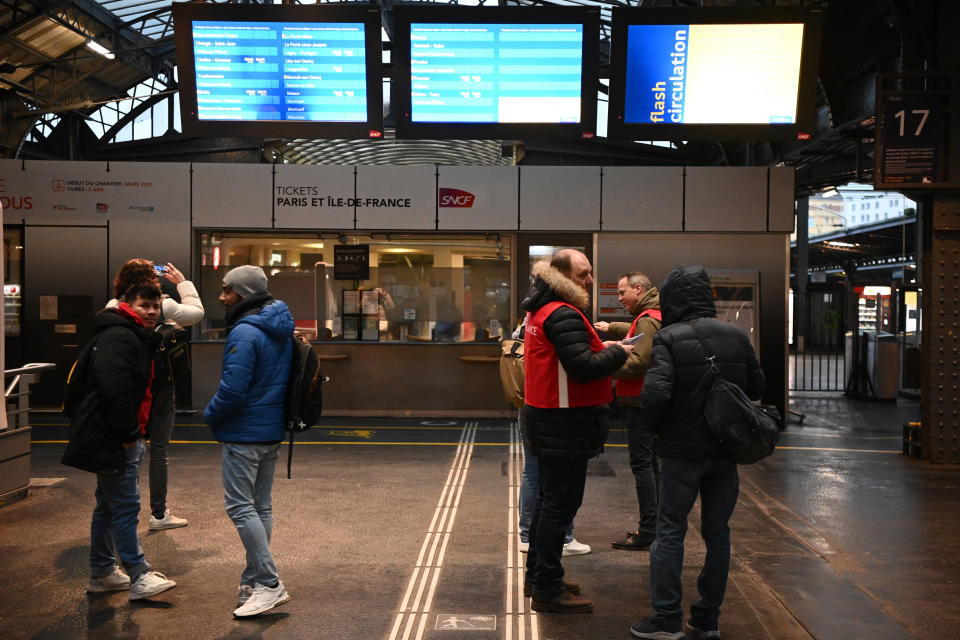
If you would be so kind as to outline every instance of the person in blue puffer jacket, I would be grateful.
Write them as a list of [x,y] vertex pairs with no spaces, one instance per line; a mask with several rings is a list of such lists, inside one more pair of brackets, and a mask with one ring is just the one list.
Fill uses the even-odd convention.
[[280,580],[269,546],[273,524],[271,492],[275,467],[285,430],[284,404],[293,351],[294,320],[286,304],[273,298],[268,291],[266,275],[259,266],[244,265],[232,269],[225,275],[219,300],[226,308],[227,337],[224,349],[222,376],[215,394],[205,410],[204,419],[223,446],[222,473],[226,511],[236,527],[246,551],[247,564],[241,575],[237,606],[233,613],[237,617],[255,616],[289,601],[290,597]]

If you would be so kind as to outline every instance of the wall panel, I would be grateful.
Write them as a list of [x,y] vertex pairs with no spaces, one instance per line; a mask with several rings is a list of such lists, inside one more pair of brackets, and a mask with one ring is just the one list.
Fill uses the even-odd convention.
[[681,231],[683,214],[683,167],[603,167],[602,201],[603,231]]
[[792,166],[770,167],[769,231],[776,231],[793,233],[795,225],[795,171]]
[[358,229],[414,229],[436,230],[436,166],[357,166],[357,211],[356,216]]
[[571,167],[564,166],[530,167],[522,166],[520,170],[520,230],[556,231],[579,230],[600,231],[600,167],[595,166]]
[[438,185],[438,228],[442,230],[517,230],[519,169],[515,167],[440,166]]
[[194,163],[192,170],[193,226],[198,227],[221,228],[261,228],[268,229],[272,227],[272,165],[258,164]]
[[276,165],[273,194],[275,224],[277,228],[321,229],[354,229],[354,207],[350,201],[355,195],[354,166],[304,165]]
[[767,201],[767,169],[763,167],[687,167],[685,194],[685,231],[766,231]]

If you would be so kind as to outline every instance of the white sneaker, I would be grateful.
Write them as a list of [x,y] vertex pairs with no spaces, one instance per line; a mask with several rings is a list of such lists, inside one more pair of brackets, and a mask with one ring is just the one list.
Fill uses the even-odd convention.
[[129,598],[131,601],[150,597],[170,589],[176,586],[175,582],[166,578],[163,574],[155,571],[151,571],[143,574],[134,582],[130,586],[130,594]]
[[565,556],[584,555],[591,553],[591,548],[589,545],[578,542],[575,538],[563,545],[562,555]]
[[150,516],[149,529],[151,531],[156,531],[184,527],[188,525],[188,521],[185,519],[177,517],[171,514],[168,508],[164,513],[164,517],[159,519],[152,515]]
[[241,606],[234,610],[233,615],[236,617],[245,617],[254,616],[266,612],[289,601],[290,597],[286,591],[282,582],[278,582],[277,587],[271,588],[264,585],[258,584],[254,587],[249,599]]
[[130,588],[130,580],[129,576],[119,569],[115,569],[111,574],[98,578],[90,578],[86,591],[90,593],[95,593],[126,590]]
[[245,584],[241,584],[238,589],[237,600],[237,607],[241,607],[248,601],[252,594],[254,587],[250,585]]
[[518,544],[519,550],[523,553],[528,553],[529,549],[529,542],[527,541],[523,541],[521,540]]

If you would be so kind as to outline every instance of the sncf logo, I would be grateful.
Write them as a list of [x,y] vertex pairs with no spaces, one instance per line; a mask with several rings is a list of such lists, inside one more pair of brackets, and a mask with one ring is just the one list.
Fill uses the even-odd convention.
[[439,188],[439,207],[466,208],[471,208],[475,200],[475,195],[464,190],[449,188]]

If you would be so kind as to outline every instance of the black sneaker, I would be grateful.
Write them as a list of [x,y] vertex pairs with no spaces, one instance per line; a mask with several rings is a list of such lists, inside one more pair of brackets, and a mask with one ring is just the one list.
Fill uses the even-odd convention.
[[593,610],[593,602],[589,599],[582,596],[576,595],[564,590],[560,594],[548,599],[540,599],[533,597],[531,604],[531,609],[538,612],[545,613],[591,613]]
[[700,640],[722,640],[718,627],[718,622],[715,620],[712,621],[701,619],[690,618],[686,624],[686,628],[693,633],[696,638]]
[[[565,590],[575,595],[580,594],[581,590],[579,583],[563,580],[563,586]],[[524,597],[532,597],[533,593],[533,586],[531,582],[524,580]]]
[[612,542],[611,546],[616,549],[627,550],[647,550],[655,539],[655,534],[646,532],[635,532],[627,532],[625,539]]
[[651,640],[684,640],[685,635],[682,629],[682,624],[680,620],[658,620],[653,617],[649,617],[631,626],[630,630],[632,635],[636,637]]

